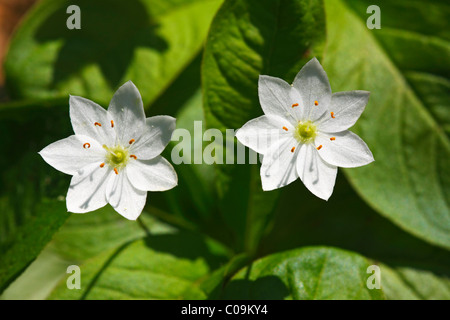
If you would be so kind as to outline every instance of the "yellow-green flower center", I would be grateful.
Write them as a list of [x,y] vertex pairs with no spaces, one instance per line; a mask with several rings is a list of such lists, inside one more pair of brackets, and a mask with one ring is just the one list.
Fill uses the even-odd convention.
[[309,121],[302,122],[300,121],[297,126],[296,129],[295,133],[295,137],[299,142],[306,143],[313,141],[316,136],[317,132],[317,129],[313,122]]
[[113,147],[109,147],[103,144],[103,148],[107,151],[106,158],[106,163],[107,163],[112,167],[117,168],[121,168],[125,167],[129,159],[128,148],[125,148],[119,145]]

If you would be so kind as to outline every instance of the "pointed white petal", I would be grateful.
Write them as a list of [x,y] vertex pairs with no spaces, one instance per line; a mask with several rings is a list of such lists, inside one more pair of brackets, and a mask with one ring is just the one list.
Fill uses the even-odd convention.
[[[356,91],[340,92],[334,93],[332,96],[330,105],[328,109],[328,114],[320,120],[317,124],[318,129],[324,132],[339,132],[347,129],[354,125],[364,110],[369,98],[370,92],[366,91],[354,90]],[[331,112],[333,112],[333,117],[331,116]]]
[[290,122],[283,118],[273,115],[265,115],[249,121],[241,128],[236,133],[236,138],[244,145],[263,155],[270,147],[274,143],[278,140],[291,136],[292,136],[295,129]]
[[111,100],[108,111],[113,119],[118,140],[123,145],[127,145],[131,139],[136,139],[141,135],[145,122],[145,115],[143,107],[143,103],[139,92],[135,85],[130,81],[128,81],[117,90]]
[[[262,181],[262,188],[266,191],[277,189],[289,184],[298,178],[298,175],[296,169],[296,160],[298,152],[299,144],[295,138],[291,137],[287,137],[283,139],[280,139],[275,143],[271,147],[263,157],[260,173]],[[291,149],[295,147],[295,150]]]
[[101,144],[105,144],[109,145],[115,142],[115,131],[112,127],[111,122],[112,119],[106,110],[99,105],[85,98],[76,96],[70,96],[69,102],[70,106],[70,117],[73,129],[76,135],[83,135],[88,136],[96,140]]
[[106,205],[106,188],[108,179],[114,172],[107,167],[100,168],[100,162],[96,162],[88,165],[79,170],[72,178],[66,199],[67,211],[75,213],[83,213],[96,210]]
[[372,153],[364,141],[355,134],[347,130],[346,131],[335,133],[329,133],[319,132],[315,140],[316,147],[322,145],[322,146],[318,153],[325,161],[336,166],[350,168],[366,165],[374,161]]
[[147,191],[165,191],[171,189],[177,185],[178,181],[177,175],[173,167],[167,160],[160,156],[150,160],[130,160],[127,166],[126,170],[129,180],[134,187],[140,190]]
[[[303,100],[306,115],[305,120],[310,120],[315,121],[328,110],[329,105],[331,98],[331,90],[327,75],[317,59],[314,58],[307,62],[297,75],[293,83],[294,88],[296,88],[300,94]],[[316,105],[316,100],[318,104]]]
[[322,199],[328,200],[332,193],[335,183],[337,172],[337,167],[329,164],[322,160],[317,153],[317,151],[312,144],[306,144],[301,147],[297,162],[297,171],[300,178],[304,184],[313,194]]
[[94,162],[103,161],[105,155],[105,151],[99,143],[91,137],[79,135],[72,135],[67,138],[54,142],[39,152],[42,157],[49,165],[62,172],[67,174],[74,175],[77,171],[85,166]]
[[265,115],[275,115],[289,120],[294,126],[298,121],[303,119],[303,110],[304,110],[302,98],[297,90],[283,80],[278,78],[262,75],[259,77],[258,90],[260,103]]
[[147,192],[136,189],[130,182],[125,171],[125,169],[116,174],[111,175],[107,183],[106,192],[106,197],[109,204],[121,215],[130,220],[136,220],[141,213],[145,205]]
[[162,152],[170,141],[176,126],[176,119],[169,116],[155,116],[146,119],[145,127],[141,136],[136,138],[136,141],[132,145],[130,151],[131,153],[136,155],[139,160],[146,160],[154,158]]

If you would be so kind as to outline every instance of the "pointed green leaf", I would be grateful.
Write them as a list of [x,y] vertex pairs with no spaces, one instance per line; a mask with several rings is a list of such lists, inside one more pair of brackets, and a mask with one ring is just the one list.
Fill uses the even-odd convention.
[[[12,96],[23,98],[46,98],[58,96],[77,95],[85,97],[107,106],[115,90],[126,81],[131,80],[136,84],[142,94],[144,105],[150,104],[176,77],[180,72],[196,55],[202,47],[210,22],[221,0],[155,0],[133,1],[104,0],[92,1],[88,0],[78,1],[45,0],[38,3],[23,22],[11,42],[5,65],[6,80]],[[69,30],[66,26],[66,21],[71,15],[65,12],[71,3],[79,6],[81,13],[81,29]]]
[[29,112],[30,117],[17,117],[12,113],[8,116],[0,120],[1,135],[0,148],[6,152],[0,159],[1,172],[0,181],[0,293],[31,263],[50,240],[54,234],[70,215],[67,211],[64,199],[70,178],[47,165],[37,153],[52,140],[52,136],[63,136],[67,134],[68,115],[58,107],[53,107],[50,117],[37,112]]
[[[376,161],[371,165],[345,171],[355,189],[372,207],[407,231],[432,243],[450,249],[450,144],[449,135],[445,133],[450,113],[449,102],[450,47],[448,30],[442,30],[442,26],[447,24],[449,9],[448,2],[438,0],[418,3],[413,6],[406,2],[380,1],[326,0],[328,40],[324,65],[330,79],[333,92],[358,89],[371,91],[370,100],[361,118],[352,130],[358,133],[372,150]],[[381,30],[369,30],[366,25],[366,9],[371,4],[378,4],[381,9]]]
[[385,299],[381,289],[368,289],[367,280],[371,274],[366,272],[370,264],[364,257],[357,254],[339,249],[323,247],[308,247],[271,255],[256,261],[247,268],[243,269],[235,275],[225,288],[223,296],[226,299],[283,299],[310,300],[335,299],[342,300],[346,299],[369,300]]
[[203,299],[207,297],[199,285],[199,280],[206,276],[213,270],[223,263],[226,257],[226,252],[216,243],[195,234],[184,232],[150,235],[143,239],[126,243],[86,262],[80,266],[81,274],[81,290],[68,290],[65,278],[49,298],[53,299]]
[[[388,299],[404,299],[408,297],[413,297],[417,299],[447,299],[450,291],[443,288],[449,288],[450,270],[450,253],[445,249],[430,244],[406,232],[389,220],[384,218],[366,204],[354,191],[343,176],[338,174],[335,191],[330,200],[326,202],[316,198],[312,198],[306,188],[302,189],[300,180],[283,189],[272,225],[272,229],[261,241],[258,255],[263,256],[303,246],[322,245],[337,247],[357,253],[366,257],[381,268],[381,285]],[[410,276],[404,278],[404,273]]]
[[[322,1],[296,0],[229,0],[224,3],[213,21],[207,40],[202,71],[205,119],[208,128],[217,128],[225,134],[227,128],[236,130],[249,120],[262,114],[257,91],[258,77],[262,74],[281,77],[290,82],[304,63],[312,56],[321,54],[321,48],[325,35],[324,13]],[[278,196],[278,192],[262,192],[259,171],[259,166],[236,164],[236,151],[233,157],[235,164],[216,165],[216,177],[220,211],[227,223],[234,231],[234,247],[238,250],[246,249],[250,251],[255,249],[269,222],[271,213]],[[224,151],[230,159],[231,146],[235,146],[233,133],[225,139],[230,144]],[[219,144],[218,149],[222,150],[223,146]],[[250,163],[247,155],[245,162]]]

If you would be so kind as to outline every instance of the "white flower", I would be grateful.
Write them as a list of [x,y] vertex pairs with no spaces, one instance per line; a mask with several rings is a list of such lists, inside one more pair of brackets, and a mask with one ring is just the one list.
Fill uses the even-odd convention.
[[104,206],[108,203],[119,213],[127,219],[134,220],[138,218],[142,211],[146,201],[147,191],[164,191],[177,186],[177,175],[171,164],[160,155],[169,142],[175,127],[175,119],[169,116],[154,116],[146,119],[140,94],[135,85],[129,80],[114,94],[107,111],[97,104],[85,98],[74,96],[70,96],[70,116],[74,135],[51,144],[39,153],[47,163],[62,172],[73,176],[67,194],[66,201],[68,212],[83,213],[95,210]]
[[271,190],[285,186],[299,177],[308,189],[318,197],[327,200],[331,196],[334,186],[338,167],[356,167],[365,165],[375,160],[371,152],[365,143],[355,134],[346,130],[355,124],[368,102],[369,92],[359,91],[339,92],[332,94],[327,76],[317,59],[313,58],[300,71],[291,85],[278,78],[263,76],[259,77],[259,99],[265,115],[247,122],[236,134],[237,139],[243,144],[263,155],[261,171],[262,186],[264,190]]

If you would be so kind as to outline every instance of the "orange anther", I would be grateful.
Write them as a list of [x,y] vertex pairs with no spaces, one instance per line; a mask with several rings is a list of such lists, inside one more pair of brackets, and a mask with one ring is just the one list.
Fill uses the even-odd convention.
[[135,142],[135,139],[131,139],[129,142],[129,144],[131,144]]
[[83,148],[87,149],[85,148],[90,148],[90,144],[88,143],[84,143],[83,146]]
[[333,141],[337,138],[334,137],[331,137],[330,140]]
[[282,128],[286,131],[288,131],[288,128],[284,126]]
[[130,155],[130,158],[134,158],[136,161],[137,157],[134,155]]
[[320,145],[315,149],[320,150],[322,147],[322,145]]
[[294,152],[296,147],[292,147],[291,152],[293,153]]
[[100,126],[101,127],[102,126],[101,123],[97,122],[95,122],[94,125],[96,126]]
[[292,103],[292,108],[299,106],[299,104],[297,103],[293,104]]
[[100,166],[100,168],[103,168],[105,164],[106,163],[101,163]]
[[118,171],[117,168],[114,168],[114,171],[116,175],[118,175]]
[[334,112],[331,112],[331,116],[334,120],[335,117]]
[[318,104],[318,101],[314,101],[315,106],[318,106],[319,102]]
[[114,122],[115,121],[111,120],[111,125],[112,129],[114,126]]

